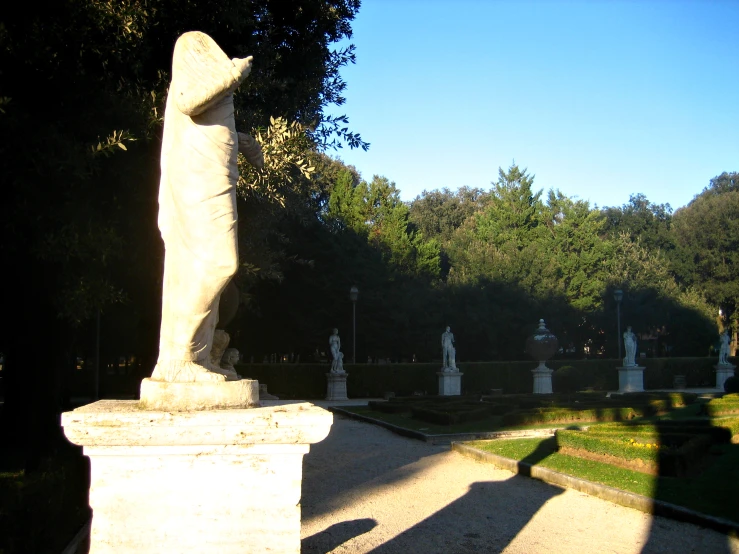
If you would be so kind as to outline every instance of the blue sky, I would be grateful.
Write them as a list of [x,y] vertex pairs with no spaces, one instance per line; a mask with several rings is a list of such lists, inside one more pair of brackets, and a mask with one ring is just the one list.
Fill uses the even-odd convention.
[[721,172],[739,170],[739,1],[636,1],[596,0],[587,2],[466,0],[365,0],[353,25],[358,62],[341,70],[347,84],[346,103],[330,112],[349,116],[350,128],[372,144],[369,151],[343,149],[331,154],[356,167],[367,181],[377,173],[395,182],[403,200],[411,200],[424,190],[470,186],[489,189],[500,167],[507,168],[514,161],[536,176],[535,188],[556,189],[601,207],[624,205],[632,193],[644,193],[651,202],[668,203],[675,209],[685,205]]

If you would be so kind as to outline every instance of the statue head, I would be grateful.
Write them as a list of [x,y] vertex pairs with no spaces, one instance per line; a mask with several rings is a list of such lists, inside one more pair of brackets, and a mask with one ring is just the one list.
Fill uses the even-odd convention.
[[450,326],[446,326],[446,332],[450,332]]
[[336,328],[333,329],[333,334],[336,335],[338,335],[338,329]]
[[238,362],[240,358],[240,354],[237,348],[227,348],[224,353],[223,358],[224,362],[228,364],[232,365]]

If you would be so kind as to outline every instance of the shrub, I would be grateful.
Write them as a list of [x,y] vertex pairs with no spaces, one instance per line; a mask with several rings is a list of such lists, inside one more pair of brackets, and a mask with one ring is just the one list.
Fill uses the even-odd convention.
[[704,413],[710,416],[714,416],[735,414],[739,414],[739,394],[732,394],[728,394],[721,398],[713,399],[704,405]]
[[451,406],[445,409],[440,408],[418,407],[413,407],[411,411],[413,417],[431,423],[443,425],[450,425],[483,419],[490,416],[490,407],[478,403],[475,405],[468,405]]
[[725,380],[724,385],[724,391],[727,393],[739,393],[739,377],[735,376],[731,376]]
[[733,442],[736,442],[735,438],[739,438],[739,417],[730,417],[728,418],[723,418],[711,421],[713,422],[711,423],[719,428],[726,429],[731,433]]
[[504,426],[534,425],[548,423],[555,424],[577,422],[606,421],[615,421],[630,420],[647,415],[648,410],[642,407],[604,407],[597,409],[575,410],[568,408],[544,408],[536,410],[512,412],[504,415],[502,422]]

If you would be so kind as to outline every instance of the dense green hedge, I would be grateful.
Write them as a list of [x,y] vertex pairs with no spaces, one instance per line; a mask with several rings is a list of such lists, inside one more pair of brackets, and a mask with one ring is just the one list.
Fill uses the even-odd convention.
[[[393,392],[398,396],[409,396],[417,391],[427,394],[437,394],[439,364],[408,363],[383,365],[371,364],[344,365],[348,374],[347,387],[349,398],[383,397],[385,392]],[[269,392],[287,399],[324,399],[326,392],[326,375],[330,365],[325,364],[238,364],[237,369],[242,376],[254,378],[267,385]],[[464,375],[462,379],[462,390],[465,394],[488,393],[493,389],[502,389],[503,393],[530,393],[534,386],[531,372],[536,366],[535,362],[472,362],[458,364]],[[618,360],[554,360],[546,364],[554,370],[553,387],[555,392],[568,392],[590,388],[597,390],[618,390]],[[687,387],[712,386],[715,382],[715,358],[650,358],[639,361],[647,368],[644,373],[644,384],[647,389],[672,388],[674,375],[685,375]]]
[[728,394],[721,398],[714,399],[708,402],[704,407],[706,414],[710,416],[726,415],[735,414],[739,414],[739,394],[733,393],[735,394]]
[[739,417],[730,417],[726,418],[713,419],[712,424],[718,427],[728,429],[732,436],[733,442],[737,442],[735,439],[739,438]]
[[490,416],[490,407],[479,402],[475,404],[468,403],[460,404],[451,404],[444,408],[420,406],[411,408],[412,417],[427,422],[442,425],[453,425],[466,422],[480,420]]
[[504,415],[502,422],[504,426],[510,426],[533,425],[549,423],[554,424],[559,424],[575,422],[587,422],[600,421],[605,422],[630,420],[650,414],[648,409],[644,407],[603,407],[596,409],[576,410],[564,408],[544,408],[528,411],[512,412]]

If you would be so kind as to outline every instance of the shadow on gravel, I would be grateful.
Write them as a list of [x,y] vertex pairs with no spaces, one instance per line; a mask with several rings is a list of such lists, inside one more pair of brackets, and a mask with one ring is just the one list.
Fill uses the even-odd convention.
[[454,554],[488,552],[500,552],[509,545],[545,503],[552,498],[562,493],[564,489],[543,483],[534,484],[525,477],[515,476],[504,482],[481,482],[473,483],[466,494],[424,520],[373,550],[370,554],[393,554],[405,552],[423,552],[427,554]]
[[[339,508],[353,495],[362,495],[365,488],[388,485],[412,478],[416,470],[410,466],[420,460],[428,459],[428,463],[433,463],[433,456],[449,451],[448,445],[432,445],[399,437],[390,431],[335,414],[334,419],[350,426],[351,431],[336,432],[336,424],[325,440],[311,446],[310,452],[304,457],[302,494],[303,520],[319,516]],[[363,434],[364,429],[372,429],[373,433]]]
[[309,537],[302,539],[301,544],[301,554],[326,554],[342,544],[355,537],[368,532],[378,525],[375,519],[368,518],[363,518],[339,523],[332,525],[326,529]]

